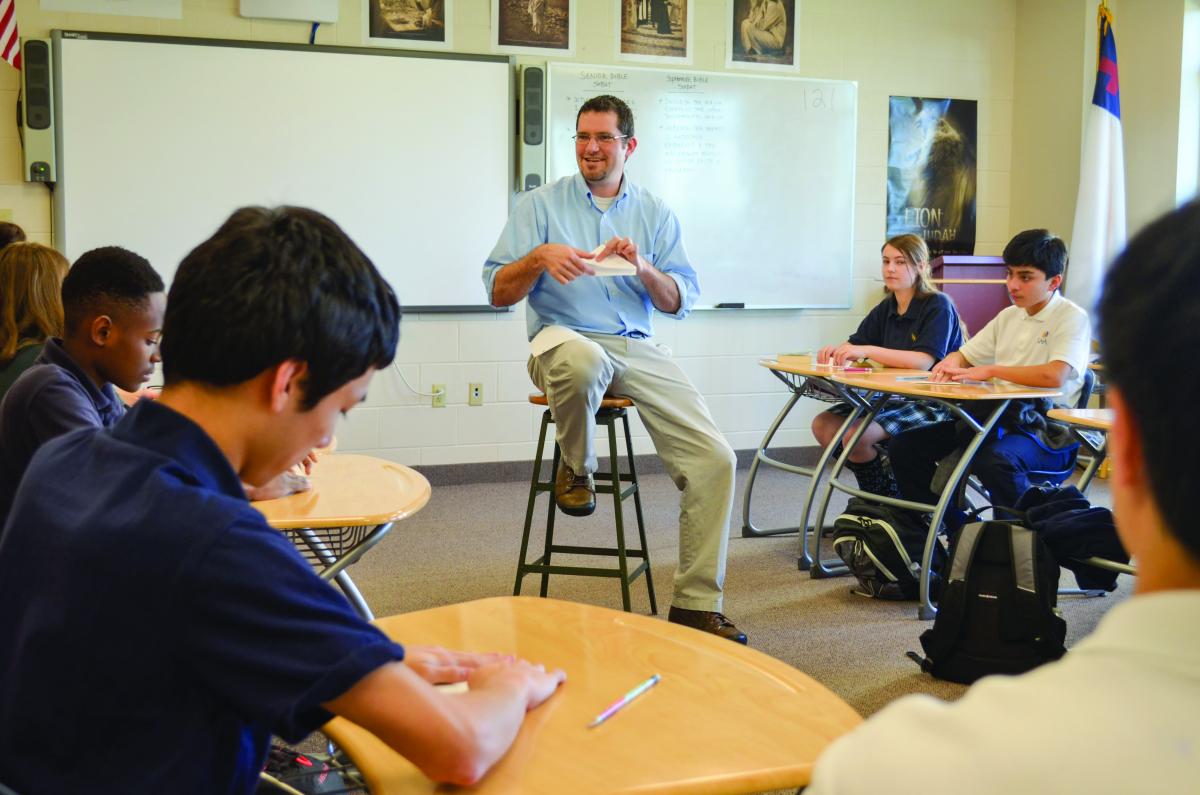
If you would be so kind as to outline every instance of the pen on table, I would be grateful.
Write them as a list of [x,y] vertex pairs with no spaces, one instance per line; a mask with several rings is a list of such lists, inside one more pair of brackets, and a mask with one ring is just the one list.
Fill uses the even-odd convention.
[[655,674],[648,679],[632,689],[609,706],[588,724],[587,728],[593,728],[601,724],[614,714],[623,708],[660,681],[661,675]]

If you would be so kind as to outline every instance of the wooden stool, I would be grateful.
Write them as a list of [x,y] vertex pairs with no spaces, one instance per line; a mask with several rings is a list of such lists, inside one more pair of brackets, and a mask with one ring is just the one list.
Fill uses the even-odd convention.
[[[644,572],[652,615],[657,612],[650,568],[640,495],[626,410],[634,405],[632,400],[623,397],[603,398],[595,422],[608,428],[610,472],[593,473],[597,493],[612,494],[616,529],[616,547],[588,547],[554,544],[553,534],[557,508],[553,493],[555,478],[561,455],[559,444],[555,441],[549,479],[544,481],[540,478],[548,426],[554,422],[549,408],[543,413],[526,512],[514,593],[520,596],[523,577],[531,573],[541,574],[540,595],[546,598],[550,574],[619,578],[621,585],[623,610],[630,611],[630,584]],[[526,562],[536,499],[539,492],[549,492],[549,499],[543,555],[534,561]],[[617,567],[551,565],[552,553],[617,557]],[[633,495],[641,549],[626,549],[622,501]],[[619,472],[616,420],[623,423],[629,474]],[[546,395],[536,393],[529,396],[530,403],[548,407]],[[640,558],[641,562],[630,572],[627,558]],[[622,482],[630,484],[622,490]]]

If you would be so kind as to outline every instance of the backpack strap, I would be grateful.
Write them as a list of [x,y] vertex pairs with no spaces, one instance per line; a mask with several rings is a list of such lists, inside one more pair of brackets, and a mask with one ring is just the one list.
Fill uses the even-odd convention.
[[1035,539],[1033,531],[1020,525],[1010,525],[1011,557],[1015,583],[1019,593],[1037,594],[1035,568],[1036,560]]
[[949,581],[965,581],[972,561],[974,557],[987,522],[977,522],[965,525],[962,529],[956,542],[949,574]]
[[927,656],[923,669],[927,671],[942,660],[956,644],[966,616],[966,579],[984,531],[990,523],[977,522],[966,525],[960,530],[951,559],[948,580],[943,590],[933,628],[923,633],[920,639]]
[[1043,595],[1038,593],[1037,572],[1038,557],[1036,546],[1037,538],[1035,532],[1026,527],[1013,524],[1008,527],[1011,547],[1011,560],[1013,575],[1015,610],[1006,615],[1001,631],[1004,637],[1011,640],[1047,638],[1046,607],[1043,603]]

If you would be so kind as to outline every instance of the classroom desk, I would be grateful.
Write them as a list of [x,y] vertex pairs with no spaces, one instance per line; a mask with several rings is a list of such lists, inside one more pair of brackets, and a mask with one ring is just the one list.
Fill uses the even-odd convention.
[[252,503],[274,528],[285,531],[318,569],[323,579],[336,581],[357,611],[367,619],[374,618],[367,604],[345,570],[381,540],[396,522],[419,511],[429,500],[431,488],[424,476],[409,467],[369,456],[350,454],[330,454],[319,458],[310,475],[311,490],[272,500]]
[[[929,589],[932,559],[939,528],[951,501],[956,497],[977,451],[1012,399],[1058,398],[1062,390],[1033,388],[997,381],[976,385],[915,383],[899,373],[882,371],[866,374],[843,374],[832,376],[836,383],[871,395],[871,403],[860,425],[834,463],[817,515],[817,526],[822,527],[834,489],[869,501],[931,514],[930,525],[921,563],[918,615],[923,620],[933,619],[937,612],[930,599]],[[872,494],[839,482],[837,478],[848,460],[849,453],[871,420],[893,395],[932,402],[944,407],[956,418],[969,424],[976,432],[953,470],[936,504],[932,505]],[[986,420],[980,422],[963,409],[961,403],[988,401],[993,407]],[[820,557],[821,533],[815,533],[815,557]],[[815,578],[823,576],[816,568],[809,573]]]
[[[495,597],[380,619],[376,624],[395,640],[471,650],[505,652],[567,671],[568,680],[551,699],[528,715],[512,749],[475,788],[437,786],[366,730],[337,717],[322,729],[355,762],[374,795],[446,792],[587,794],[592,793],[736,793],[800,787],[809,781],[814,760],[829,743],[862,721],[851,707],[819,683],[794,668],[751,648],[657,619],[584,604],[534,597]],[[588,722],[621,695],[656,672],[662,681],[595,729],[586,729]]]
[[[789,464],[770,457],[766,451],[774,436],[801,396],[814,396],[812,382],[818,383],[852,407],[835,438],[840,440],[854,421],[870,407],[865,397],[833,380],[836,370],[827,365],[815,364],[810,356],[788,358],[786,363],[775,359],[759,361],[760,366],[765,367],[788,388],[791,394],[762,439],[749,471],[743,497],[743,537],[758,537],[795,533],[800,535],[798,566],[799,570],[815,570],[826,576],[844,572],[846,568],[839,564],[831,566],[810,551],[811,540],[815,533],[808,522],[816,486],[838,447],[836,442],[823,449],[815,465],[810,467]],[[811,487],[807,488],[798,526],[763,530],[755,526],[751,518],[751,504],[754,485],[760,464],[809,478]],[[898,375],[915,375],[925,371],[889,369],[885,371]]]
[[1076,431],[1075,435],[1091,455],[1091,459],[1080,478],[1076,488],[1085,493],[1106,457],[1106,436],[1098,443],[1088,435],[1078,432],[1079,428],[1106,433],[1111,428],[1113,413],[1111,409],[1064,409],[1056,408],[1047,413],[1050,419],[1069,424]]

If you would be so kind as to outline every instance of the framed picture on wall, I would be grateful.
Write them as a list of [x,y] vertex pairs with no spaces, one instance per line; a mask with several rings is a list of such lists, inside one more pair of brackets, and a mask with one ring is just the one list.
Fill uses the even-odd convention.
[[729,24],[726,37],[727,57],[725,66],[782,71],[795,71],[798,67],[797,37],[799,0],[728,0],[727,17]]
[[617,44],[616,55],[618,60],[691,64],[692,60],[693,0],[615,0],[619,10],[615,16],[617,28],[615,38]]
[[496,51],[509,53],[548,56],[573,56],[575,47],[576,0],[491,0],[492,12],[492,48]]
[[447,50],[453,46],[449,20],[453,17],[454,0],[363,0],[364,40],[368,45],[415,49],[430,49]]

